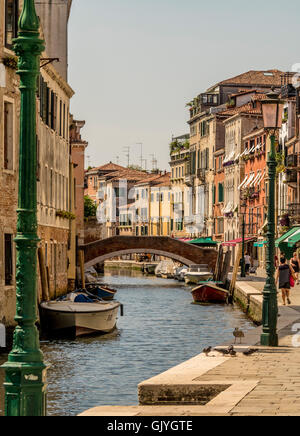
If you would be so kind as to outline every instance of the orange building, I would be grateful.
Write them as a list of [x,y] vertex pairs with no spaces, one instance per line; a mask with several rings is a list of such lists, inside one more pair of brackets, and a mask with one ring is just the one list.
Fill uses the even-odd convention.
[[[267,137],[264,128],[256,129],[252,132],[243,138],[244,150],[240,158],[245,162],[244,169],[245,177],[239,188],[241,198],[240,202],[241,208],[241,212],[245,214],[245,236],[248,238],[255,237],[263,240],[264,233],[267,214],[267,165],[266,161],[267,157]],[[255,259],[259,259],[258,251],[252,247],[251,252]],[[250,242],[249,250],[252,244]]]

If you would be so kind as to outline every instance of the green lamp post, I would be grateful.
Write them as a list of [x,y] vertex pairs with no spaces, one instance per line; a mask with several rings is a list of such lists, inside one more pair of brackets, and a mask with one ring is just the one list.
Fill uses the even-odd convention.
[[37,156],[36,149],[36,89],[39,70],[40,55],[44,49],[44,43],[39,37],[39,20],[36,14],[34,0],[24,0],[22,12],[19,21],[19,27],[18,38],[14,40],[14,51],[19,56],[17,73],[20,77],[21,108],[20,115],[19,172],[19,189],[17,231],[17,235],[15,239],[17,250],[16,297],[16,318],[17,326],[14,333],[13,348],[8,358],[8,362],[3,365],[6,375],[5,380],[5,416],[42,416],[46,415],[45,384],[46,367],[43,362],[43,356],[39,346],[39,335],[36,327],[37,311],[37,245],[39,241],[37,234],[37,200],[36,177]]
[[268,221],[268,227],[267,238],[268,242],[267,249],[267,259],[266,263],[267,279],[263,292],[263,311],[262,315],[263,327],[263,332],[261,336],[261,345],[277,347],[278,343],[277,325],[278,311],[277,292],[275,280],[275,195],[276,169],[277,165],[275,144],[276,136],[276,131],[281,128],[282,124],[283,108],[283,102],[278,98],[278,94],[272,92],[268,94],[266,99],[262,101],[262,107],[264,126],[265,130],[269,132],[271,144],[267,162],[269,181]]
[[246,278],[245,259],[245,216],[247,205],[245,201],[245,199],[241,205],[242,223],[242,250],[241,269],[241,278]]

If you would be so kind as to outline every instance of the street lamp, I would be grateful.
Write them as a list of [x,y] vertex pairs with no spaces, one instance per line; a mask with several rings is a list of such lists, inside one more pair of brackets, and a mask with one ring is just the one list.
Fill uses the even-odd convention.
[[275,145],[276,133],[282,126],[283,106],[283,102],[274,91],[268,94],[266,99],[262,101],[262,108],[264,127],[270,136],[271,145],[267,160],[269,184],[268,223],[267,240],[268,238],[266,267],[267,275],[267,280],[263,292],[263,311],[262,315],[263,327],[263,332],[261,336],[261,345],[277,347],[278,343],[277,325],[278,311],[277,292],[275,280],[275,265],[274,261],[275,257],[275,193],[276,171],[277,166]]
[[5,416],[44,416],[46,412],[45,389],[45,376],[46,368],[43,362],[43,356],[39,346],[39,334],[35,324],[37,317],[37,245],[39,241],[37,234],[37,198],[36,175],[37,160],[36,143],[36,93],[37,79],[40,68],[40,56],[44,48],[44,43],[39,37],[39,20],[36,14],[34,0],[24,0],[22,12],[19,21],[19,27],[18,38],[14,40],[14,51],[19,56],[17,73],[20,77],[20,89],[21,99],[20,122],[19,163],[19,188],[17,230],[17,235],[15,239],[17,251],[16,278],[16,318],[17,326],[14,333],[13,348],[8,358],[8,362],[3,365],[6,375],[5,380]]
[[242,205],[240,206],[242,217],[242,250],[241,269],[241,278],[245,278],[246,277],[245,258],[245,214],[247,205],[245,201],[244,202],[240,204]]

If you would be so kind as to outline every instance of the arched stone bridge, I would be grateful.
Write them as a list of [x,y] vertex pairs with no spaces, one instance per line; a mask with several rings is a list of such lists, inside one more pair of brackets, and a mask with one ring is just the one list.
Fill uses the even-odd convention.
[[109,238],[93,242],[79,247],[84,251],[85,259],[85,267],[90,267],[97,264],[101,264],[106,260],[111,258],[128,254],[133,254],[148,253],[166,257],[188,266],[195,264],[208,264],[211,269],[215,268],[217,257],[217,251],[213,249],[205,249],[168,237],[159,237],[145,236],[141,237],[129,236],[116,236]]

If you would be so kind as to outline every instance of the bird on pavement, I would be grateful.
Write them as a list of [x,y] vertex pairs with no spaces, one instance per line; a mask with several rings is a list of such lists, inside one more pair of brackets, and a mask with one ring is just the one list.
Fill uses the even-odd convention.
[[237,352],[235,351],[233,347],[229,350],[229,355],[232,357],[236,357],[237,356]]
[[212,351],[212,347],[207,347],[209,348],[205,348],[203,351],[203,352],[208,358],[209,353]]
[[230,346],[226,349],[218,349],[214,350],[224,355],[225,356],[227,356],[234,351],[234,347],[232,346]]
[[229,354],[229,351],[224,349],[218,349],[214,350],[217,351],[219,353],[224,355],[224,356]]
[[237,338],[240,338],[240,343],[242,343],[242,338],[246,337],[245,336],[243,331],[238,328],[235,328],[234,333],[233,331],[233,335],[235,338],[235,342],[233,343],[236,343]]
[[259,351],[258,349],[250,349],[244,352],[242,353],[246,356],[250,356]]

